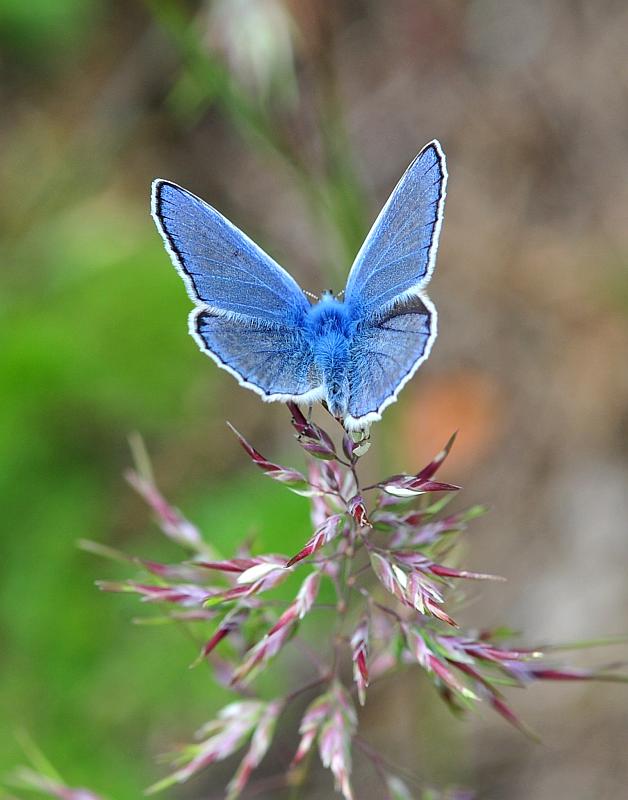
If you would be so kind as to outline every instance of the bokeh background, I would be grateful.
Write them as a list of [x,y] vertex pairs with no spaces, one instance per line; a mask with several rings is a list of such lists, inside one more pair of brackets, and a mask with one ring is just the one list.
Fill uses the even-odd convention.
[[[130,462],[127,435],[138,430],[146,440],[159,484],[226,555],[248,534],[260,548],[294,552],[307,533],[307,504],[254,472],[225,428],[226,415],[272,457],[299,465],[282,406],[265,406],[199,353],[185,331],[189,302],[149,217],[149,183],[157,175],[175,180],[210,201],[261,243],[310,291],[341,287],[362,237],[402,171],[424,143],[438,136],[450,160],[449,196],[438,265],[430,292],[440,311],[441,332],[431,358],[376,428],[366,471],[416,469],[458,428],[461,432],[444,477],[465,484],[466,503],[487,502],[493,509],[468,538],[466,564],[505,575],[509,583],[483,587],[463,614],[477,625],[509,624],[529,643],[566,641],[628,631],[628,58],[628,6],[621,0],[391,0],[237,0],[116,2],[103,0],[4,0],[0,5],[0,211],[2,219],[0,316],[1,672],[0,769],[4,774],[26,760],[19,741],[33,739],[66,779],[120,800],[131,800],[164,771],[153,759],[212,716],[222,699],[205,671],[187,669],[197,649],[177,629],[131,625],[137,603],[97,592],[93,580],[123,572],[75,548],[80,536],[162,559],[175,556],[121,476]],[[551,800],[623,797],[628,783],[628,697],[621,685],[536,686],[511,700],[544,741],[534,745],[487,712],[459,724],[414,675],[372,693],[362,717],[365,736],[433,784],[466,783],[486,798]],[[221,796],[215,772],[180,794],[192,798]],[[377,789],[363,776],[360,798],[377,798]],[[331,797],[331,782],[321,782],[318,797]]]

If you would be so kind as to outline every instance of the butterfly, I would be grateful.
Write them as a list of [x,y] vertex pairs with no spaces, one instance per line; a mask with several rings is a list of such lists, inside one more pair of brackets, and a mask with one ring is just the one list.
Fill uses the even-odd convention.
[[362,429],[379,418],[429,355],[437,333],[437,310],[424,292],[434,269],[446,195],[447,174],[445,156],[436,139],[425,146],[408,167],[374,223],[351,268],[342,300],[326,290],[314,305],[290,275],[248,237],[211,206],[178,185],[163,179],[153,181],[151,213],[174,265],[182,278],[195,307],[189,318],[189,330],[201,350],[244,385],[269,401],[291,401],[308,405],[321,400],[348,431]]

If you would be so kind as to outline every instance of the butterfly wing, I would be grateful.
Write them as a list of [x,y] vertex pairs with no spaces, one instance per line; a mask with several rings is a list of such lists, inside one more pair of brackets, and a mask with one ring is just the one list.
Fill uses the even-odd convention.
[[403,175],[374,224],[355,260],[348,279],[345,299],[351,316],[357,324],[351,347],[350,399],[345,424],[349,427],[358,427],[380,418],[384,409],[397,398],[399,392],[428,356],[437,334],[437,316],[435,307],[423,293],[434,268],[445,201],[447,174],[444,154],[438,142],[434,141],[425,146]]
[[409,295],[418,295],[428,282],[434,268],[444,207],[447,177],[445,157],[439,143],[435,140],[424,147],[405,172],[375,222],[356,258],[349,275],[345,298],[355,318],[365,319]]
[[170,182],[157,179],[153,184],[152,207],[153,217],[175,267],[180,272],[192,301],[221,312],[277,324],[299,324],[310,305],[300,288],[291,276],[250,239],[216,210],[188,191]]
[[358,428],[370,422],[380,419],[384,409],[397,399],[397,395],[429,354],[437,332],[437,311],[427,297],[414,296],[409,298],[385,313],[360,324],[353,339],[350,354],[351,364],[348,415],[344,421],[347,428]]
[[246,386],[269,400],[302,399],[319,390],[320,382],[315,374],[311,353],[302,326],[310,305],[293,278],[242,232],[216,210],[186,190],[167,181],[157,180],[153,183],[152,215],[172,260],[197,308],[190,315],[190,331],[201,349]]
[[241,319],[222,315],[206,308],[198,308],[190,317],[190,330],[202,351],[214,359],[218,364],[236,377],[240,384],[252,389],[267,400],[293,400],[311,403],[324,397],[320,378],[315,368],[310,345],[302,330],[294,326],[267,325],[263,323],[244,326]]

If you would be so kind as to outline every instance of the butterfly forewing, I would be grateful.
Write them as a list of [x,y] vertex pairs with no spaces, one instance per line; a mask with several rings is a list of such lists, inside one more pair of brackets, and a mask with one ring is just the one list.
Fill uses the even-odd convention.
[[182,276],[194,302],[221,311],[271,323],[297,325],[301,323],[310,305],[295,280],[249,238],[213,208],[189,192],[170,182],[158,180],[153,183],[153,215],[175,266]]
[[348,279],[345,298],[356,318],[366,318],[393,304],[404,296],[419,292],[428,282],[434,266],[444,206],[447,176],[445,158],[438,142],[433,141],[422,150],[405,172],[374,224],[355,260]]

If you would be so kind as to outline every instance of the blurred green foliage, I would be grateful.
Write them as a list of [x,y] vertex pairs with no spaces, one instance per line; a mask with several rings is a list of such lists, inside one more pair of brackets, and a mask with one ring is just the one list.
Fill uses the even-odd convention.
[[[136,427],[161,441],[192,436],[206,425],[205,418],[220,417],[210,387],[214,371],[201,369],[185,333],[186,304],[175,275],[165,268],[160,241],[147,242],[123,257],[106,258],[106,243],[83,229],[81,254],[57,240],[48,264],[38,266],[49,278],[44,301],[17,294],[0,318],[2,353],[0,479],[4,524],[2,571],[0,585],[4,647],[1,688],[4,726],[0,751],[0,769],[5,770],[21,759],[12,733],[23,725],[60,771],[120,798],[136,796],[151,777],[151,736],[176,724],[183,731],[201,722],[216,701],[216,692],[203,669],[186,671],[196,651],[175,629],[131,629],[127,621],[137,611],[136,602],[100,595],[92,585],[95,578],[119,573],[121,569],[75,550],[79,536],[104,541],[123,537],[129,550],[167,559],[174,547],[162,542],[139,507],[132,512],[135,524],[121,517],[120,505],[128,507],[127,490],[119,476],[127,461],[125,434]],[[250,470],[246,477],[197,487],[181,498],[202,523],[217,546],[231,553],[244,534],[259,528],[262,546],[281,549],[282,541],[298,538],[306,519],[305,501],[277,496],[279,487],[262,486],[263,478]],[[180,412],[182,395],[199,394],[182,421]],[[150,314],[141,309],[146,285],[150,285]]]
[[84,38],[91,30],[104,4],[101,0],[37,0],[27,3],[16,0],[3,0],[0,10],[0,32],[4,48],[10,48],[21,61],[52,64],[60,53],[67,50],[68,44],[73,44],[78,50],[84,43]]

